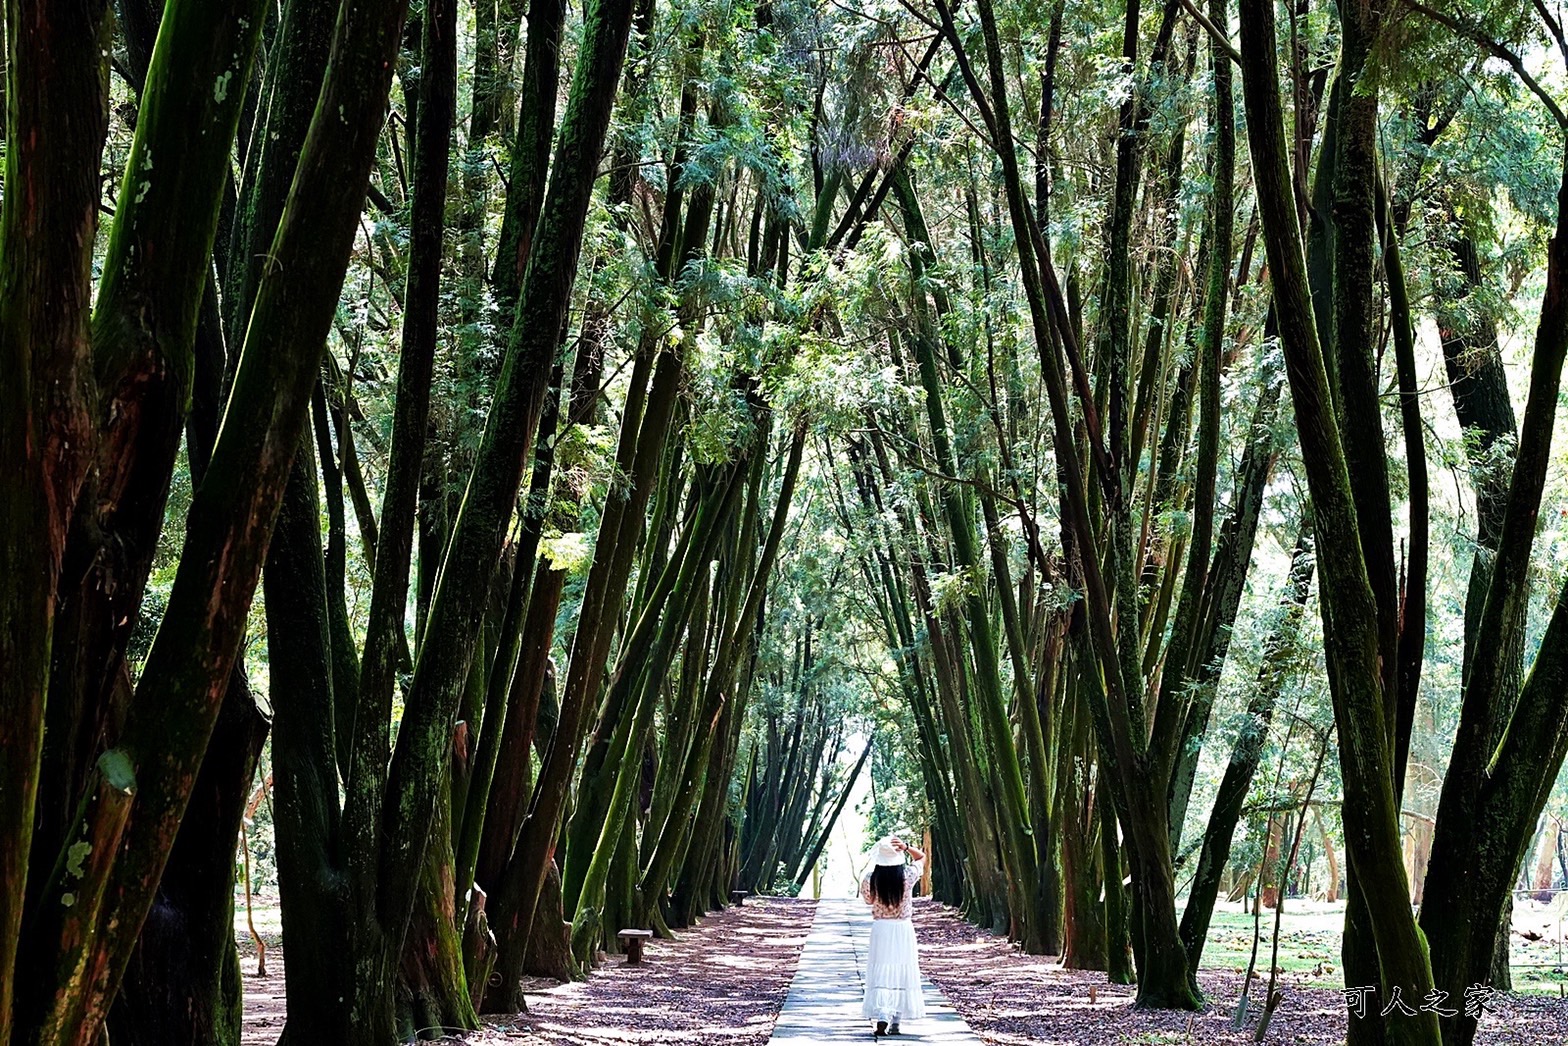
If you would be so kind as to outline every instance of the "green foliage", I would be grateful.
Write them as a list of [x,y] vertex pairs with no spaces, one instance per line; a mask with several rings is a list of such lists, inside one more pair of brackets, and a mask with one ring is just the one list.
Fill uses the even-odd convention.
[[[1081,600],[1077,568],[1063,547],[1057,451],[998,162],[945,46],[915,89],[904,91],[931,29],[894,0],[821,6],[794,0],[679,0],[658,6],[655,34],[636,45],[648,82],[617,102],[613,134],[636,164],[630,200],[615,203],[601,183],[591,212],[562,361],[570,376],[591,305],[608,315],[597,417],[556,434],[554,467],[539,554],[569,574],[553,640],[559,658],[570,650],[600,514],[631,482],[613,462],[635,353],[644,342],[684,357],[679,410],[682,469],[765,455],[763,506],[774,504],[782,436],[804,425],[807,455],[755,646],[729,811],[745,810],[747,756],[767,761],[769,716],[785,731],[803,714],[837,727],[811,795],[837,794],[864,738],[873,738],[867,833],[914,832],[935,822],[918,726],[900,675],[910,663],[931,671],[934,625],[956,649],[963,718],[942,728],[980,738],[967,638],[952,622],[979,596],[1001,631],[1001,594],[992,562],[958,567],[940,497],[960,484],[963,518],[983,538],[980,492],[995,496],[1004,558],[1026,614],[1068,617]],[[1459,712],[1465,593],[1475,544],[1473,483],[1504,480],[1513,464],[1509,439],[1484,449],[1454,423],[1437,330],[1497,324],[1519,404],[1561,166],[1561,133],[1511,72],[1447,30],[1408,11],[1397,15],[1376,56],[1388,191],[1409,216],[1402,244],[1414,304],[1434,505],[1427,649],[1407,806],[1422,812],[1434,804]],[[1049,10],[1011,1],[996,5],[1013,87],[1020,162],[1049,191],[1043,231],[1086,347],[1100,334],[1118,110],[1140,73],[1121,62],[1121,12],[1090,0],[1064,2],[1049,143],[1036,142]],[[1212,205],[1209,43],[1182,18],[1168,66],[1152,79],[1145,159],[1157,164],[1180,132],[1188,142],[1172,201],[1146,176],[1132,243],[1137,305],[1133,343],[1141,352],[1158,265],[1173,264],[1176,289],[1155,378],[1150,433],[1130,484],[1148,570],[1139,592],[1152,604],[1165,555],[1193,531],[1194,439],[1179,423],[1173,474],[1156,475],[1176,374],[1194,365],[1208,213]],[[490,289],[510,139],[465,140],[454,159],[425,512],[436,540],[417,565],[421,584],[440,570],[440,529],[462,498],[513,320]],[[401,141],[386,137],[374,183],[393,208],[367,211],[338,310],[324,382],[330,404],[347,414],[371,512],[380,508],[390,437],[409,234]],[[1258,725],[1246,715],[1304,504],[1303,468],[1288,400],[1267,425],[1281,456],[1208,729],[1199,738],[1199,778],[1184,839],[1196,838],[1235,736]],[[1224,346],[1218,489],[1222,519],[1238,477],[1253,403],[1285,378],[1279,344],[1266,334],[1271,291],[1258,246],[1236,276]],[[1267,809],[1312,768],[1319,737],[1332,731],[1316,602],[1279,661],[1287,680],[1247,807]],[[803,254],[822,193],[832,189],[830,234],[863,177],[877,185],[903,147],[931,243],[915,241],[890,192],[853,242]],[[664,283],[654,277],[662,203],[673,189],[714,194],[717,216],[701,257]],[[1554,467],[1537,540],[1527,657],[1533,654],[1568,556],[1567,479]],[[182,458],[169,498],[164,536],[128,652],[139,669],[167,601],[192,488]],[[1543,65],[1555,46],[1523,5],[1463,5],[1478,30]],[[923,321],[938,342],[938,375],[958,476],[939,468],[913,358]],[[1290,27],[1308,75],[1334,66],[1340,37],[1333,5],[1315,4]],[[365,629],[371,571],[352,502],[348,512],[348,609],[356,639]],[[1397,533],[1402,538],[1409,486],[1390,393],[1383,398]],[[880,587],[883,566],[900,583],[912,634],[895,643]],[[778,220],[789,249],[780,271],[764,271],[753,229]],[[256,881],[273,879],[269,803],[250,837]],[[1262,820],[1244,819],[1232,863],[1253,868],[1262,857]],[[265,692],[264,614],[253,608],[246,666]],[[1337,834],[1338,770],[1331,752],[1318,791]],[[1480,284],[1470,288],[1453,255],[1461,236],[1477,246]],[[129,124],[113,122],[103,163],[113,170],[129,151]],[[959,36],[973,60],[985,53],[975,22],[959,8]],[[683,139],[678,98],[690,82],[702,99]],[[1236,212],[1238,242],[1256,219],[1245,191]],[[574,9],[563,46],[575,54],[581,29]],[[1101,388],[1107,361],[1086,359],[1090,382]],[[980,743],[973,758],[989,774],[996,754]],[[1548,809],[1568,817],[1562,781]],[[1009,689],[1010,724],[1021,733],[1022,713]],[[419,610],[410,609],[407,632],[417,651]],[[1033,644],[1027,668],[1041,670],[1045,645]],[[1139,682],[1155,693],[1161,664]],[[1145,11],[1145,41],[1160,11]],[[1544,80],[1562,98],[1561,72]],[[460,104],[473,99],[465,69]]]

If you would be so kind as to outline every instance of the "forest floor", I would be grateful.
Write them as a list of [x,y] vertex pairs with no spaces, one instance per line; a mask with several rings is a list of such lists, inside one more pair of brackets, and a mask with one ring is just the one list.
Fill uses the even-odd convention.
[[[1240,995],[1245,969],[1227,969],[1201,969],[1198,980],[1210,1004],[1198,1014],[1133,1009],[1135,987],[1107,984],[1104,973],[1066,970],[1052,957],[1026,956],[1000,936],[967,923],[954,909],[923,900],[914,907],[923,971],[984,1041],[995,1044],[1047,1043],[1053,1046],[1182,1046],[1251,1043],[1254,1028],[1232,1031],[1230,1020]],[[1343,1043],[1348,1012],[1338,973],[1329,968],[1315,974],[1321,951],[1337,959],[1338,933],[1328,954],[1328,941],[1282,934],[1280,985],[1285,995],[1263,1042],[1296,1046],[1326,1046]],[[1541,1046],[1568,1042],[1568,1001],[1539,994],[1497,994],[1491,1001],[1476,1042],[1482,1046]],[[1258,961],[1265,978],[1252,991],[1254,1015],[1266,989],[1267,943]],[[1369,999],[1369,1016],[1388,1003]]]
[[[772,1032],[816,910],[811,900],[755,897],[743,906],[715,914],[674,942],[652,941],[644,967],[627,969],[621,959],[611,957],[585,982],[566,984],[537,979],[528,983],[529,1014],[493,1021],[466,1040],[476,1046],[522,1043],[603,1046],[634,1043],[703,1046],[765,1046]],[[953,908],[918,900],[915,911],[924,971],[983,1040],[994,1044],[1045,1043],[1055,1046],[1215,1046],[1253,1042],[1251,1029],[1236,1033],[1230,1025],[1252,945],[1252,919],[1228,905],[1217,911],[1199,979],[1210,1005],[1198,1014],[1133,1010],[1131,986],[1109,985],[1103,973],[1065,970],[1052,958],[1025,956],[1003,938],[968,924]],[[1318,1046],[1342,1043],[1348,1014],[1337,966],[1344,906],[1293,901],[1284,916],[1279,959],[1284,999],[1271,1024],[1266,1043]],[[1478,1039],[1479,1046],[1533,1046],[1568,1043],[1568,1002],[1558,996],[1561,968],[1549,968],[1556,956],[1558,910],[1530,901],[1516,909],[1514,961],[1547,969],[1513,971],[1523,993],[1495,995]],[[256,952],[239,902],[236,923],[246,987],[243,1046],[273,1046],[284,1023],[284,993],[280,925],[275,898],[258,899],[253,919],[267,947],[268,977],[256,978]],[[1266,982],[1273,913],[1265,915],[1258,967]],[[1253,1013],[1267,985],[1254,983]]]
[[[512,1017],[485,1020],[484,1028],[459,1040],[477,1046],[508,1044],[611,1046],[618,1044],[679,1044],[683,1046],[764,1046],[769,1041],[816,911],[814,901],[763,897],[706,917],[695,930],[679,932],[677,941],[650,941],[642,966],[628,968],[620,957],[609,957],[586,982],[564,983],[542,979],[525,979],[529,1013]],[[247,935],[240,938],[246,990],[243,1046],[273,1046],[283,1026],[284,1002],[281,951],[271,931],[274,923],[257,910],[257,929],[268,942],[268,978],[255,978],[255,947]]]

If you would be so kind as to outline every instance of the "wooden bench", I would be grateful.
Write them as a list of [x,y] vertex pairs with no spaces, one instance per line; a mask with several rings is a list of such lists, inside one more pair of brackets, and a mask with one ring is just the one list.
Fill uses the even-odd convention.
[[745,898],[749,896],[749,892],[742,890],[732,890],[730,893],[730,900],[733,905],[743,905]]
[[644,929],[622,929],[617,933],[617,938],[621,945],[626,956],[626,965],[631,966],[641,965],[643,957],[645,942],[653,936],[652,931]]

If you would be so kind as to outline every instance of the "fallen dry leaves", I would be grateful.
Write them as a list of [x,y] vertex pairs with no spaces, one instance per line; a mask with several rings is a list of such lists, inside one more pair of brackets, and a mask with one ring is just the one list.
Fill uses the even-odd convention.
[[[626,1044],[681,1044],[685,1046],[764,1046],[770,1038],[816,910],[813,901],[763,897],[712,915],[695,928],[679,932],[677,941],[650,941],[642,966],[627,968],[622,957],[610,957],[584,982],[566,984],[534,977],[525,981],[530,1012],[513,1017],[485,1018],[482,1030],[439,1042],[493,1046],[525,1044],[572,1044],[576,1046],[622,1046]],[[246,960],[243,1046],[274,1046],[283,1027],[285,1010],[282,948],[272,941],[268,951],[269,977],[254,978],[254,959]]]
[[[1234,1032],[1229,1023],[1241,989],[1242,973],[1201,970],[1199,982],[1210,1005],[1196,1014],[1133,1009],[1134,987],[1109,984],[1103,973],[1065,970],[1052,958],[1025,955],[1003,938],[969,924],[953,909],[928,901],[916,903],[915,917],[923,972],[939,987],[980,1037],[993,1044],[1043,1043],[1055,1046],[1210,1046],[1253,1042],[1252,1028]],[[1327,1046],[1344,1042],[1348,1007],[1338,990],[1297,983],[1288,976],[1283,981],[1284,999],[1273,1019],[1264,1043],[1297,1046]],[[1568,1003],[1547,996],[1501,994],[1493,998],[1495,1011],[1484,1016],[1477,1042],[1481,1046],[1543,1046],[1568,1043]],[[1261,998],[1262,986],[1254,988],[1253,999]]]
[[680,1044],[684,1046],[764,1046],[769,1040],[816,911],[814,901],[759,897],[712,915],[694,929],[679,932],[677,941],[650,941],[642,966],[628,967],[620,957],[611,957],[586,981],[567,984],[537,980],[525,981],[530,1013],[493,1021],[468,1041],[487,1044],[522,1043],[616,1046],[623,1044]]
[[[681,1046],[766,1046],[815,914],[814,901],[755,897],[742,906],[713,915],[675,941],[651,941],[643,967],[627,968],[619,957],[610,958],[584,982],[529,981],[529,1014],[486,1021],[484,1028],[461,1039],[475,1046],[677,1044]],[[923,970],[985,1042],[1002,1046],[1027,1043],[1051,1046],[1237,1046],[1252,1042],[1252,1030],[1232,1031],[1229,1021],[1241,988],[1241,973],[1205,969],[1199,979],[1210,1005],[1199,1014],[1134,1010],[1134,987],[1109,984],[1102,973],[1064,970],[1049,957],[1026,956],[1001,937],[967,923],[953,908],[919,900],[914,909]],[[1338,991],[1285,976],[1283,1001],[1264,1042],[1281,1046],[1336,1046],[1344,1040],[1347,1006]],[[1568,1043],[1568,1002],[1542,995],[1499,995],[1483,1023],[1477,1046],[1555,1046]],[[245,1046],[272,1046],[283,1024],[283,977],[269,950],[270,978],[246,977]]]

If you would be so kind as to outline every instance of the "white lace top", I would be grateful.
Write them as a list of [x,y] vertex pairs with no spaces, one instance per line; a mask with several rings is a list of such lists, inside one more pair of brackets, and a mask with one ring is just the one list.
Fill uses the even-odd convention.
[[924,861],[917,861],[903,866],[904,890],[901,903],[897,907],[884,905],[873,893],[870,872],[863,879],[861,885],[861,895],[864,902],[871,906],[873,919],[881,920],[892,919],[910,919],[912,915],[913,886],[922,878]]

